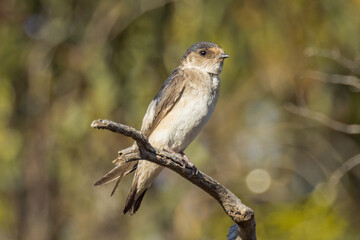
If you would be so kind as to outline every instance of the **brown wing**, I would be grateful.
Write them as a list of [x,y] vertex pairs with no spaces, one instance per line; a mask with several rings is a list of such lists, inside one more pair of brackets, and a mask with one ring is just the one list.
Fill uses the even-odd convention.
[[[177,68],[169,77],[165,82],[161,89],[155,97],[150,104],[144,117],[142,126],[141,130],[145,136],[149,136],[154,129],[173,107],[176,103],[180,97],[184,90],[184,76]],[[118,183],[124,175],[126,175],[136,169],[136,162],[127,163],[121,162],[116,166],[109,172],[99,180],[95,184],[95,186],[102,185],[106,184],[115,180],[118,180],[116,184],[112,193],[113,194],[116,188]]]
[[[150,104],[144,117],[142,126],[141,131],[145,136],[149,137],[153,131],[159,123],[169,112],[175,105],[177,103],[183,92],[185,87],[184,80],[185,76],[180,70],[176,69],[165,82],[160,90]],[[125,214],[130,211],[131,215],[135,213],[139,208],[142,200],[147,189],[138,189],[137,185],[139,180],[138,176],[138,172],[136,172],[134,177],[133,182],[126,200],[125,206],[123,212]],[[135,170],[139,172],[139,169]],[[138,197],[137,194],[141,194]]]
[[145,136],[149,137],[152,132],[159,123],[168,113],[172,109],[179,99],[183,92],[185,87],[184,81],[185,75],[181,70],[176,69],[169,77],[164,84],[158,93],[155,97],[150,104],[144,117],[141,130]]

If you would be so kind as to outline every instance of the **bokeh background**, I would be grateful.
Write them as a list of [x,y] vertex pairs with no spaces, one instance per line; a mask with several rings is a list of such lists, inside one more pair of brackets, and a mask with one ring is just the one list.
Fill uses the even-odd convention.
[[[202,191],[167,169],[163,172],[148,192],[138,213],[132,217],[122,215],[122,209],[132,178],[123,179],[115,196],[109,197],[113,186],[93,187],[93,183],[110,169],[118,151],[133,144],[131,140],[120,135],[90,128],[92,120],[101,118],[113,120],[139,128],[147,106],[167,77],[177,65],[188,47],[198,41],[208,40],[220,44],[231,57],[225,60],[219,102],[211,119],[200,135],[185,152],[199,168],[232,190],[246,204],[255,210],[258,239],[360,239],[360,166],[360,141],[358,125],[341,125],[360,123],[360,96],[358,75],[360,71],[360,1],[266,0],[208,0],[165,1],[161,0],[77,0],[1,0],[0,8],[0,239],[10,240],[81,239],[225,239],[232,222],[217,203]],[[343,85],[350,79],[354,86]]]

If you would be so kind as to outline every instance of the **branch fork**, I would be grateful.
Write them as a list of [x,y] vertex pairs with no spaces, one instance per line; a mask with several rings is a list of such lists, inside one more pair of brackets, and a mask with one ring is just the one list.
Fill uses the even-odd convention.
[[221,205],[225,212],[236,224],[229,229],[228,239],[237,240],[256,240],[256,234],[255,230],[256,226],[254,214],[253,210],[242,203],[240,199],[236,197],[236,195],[209,176],[199,170],[194,173],[194,166],[191,166],[179,153],[173,153],[153,147],[142,133],[134,128],[108,120],[94,120],[91,124],[92,128],[109,130],[130,137],[135,140],[137,144],[118,152],[118,158],[112,162],[117,165],[126,162],[142,160],[147,160],[159,165],[166,167],[174,171],[195,185],[202,189],[216,200]]

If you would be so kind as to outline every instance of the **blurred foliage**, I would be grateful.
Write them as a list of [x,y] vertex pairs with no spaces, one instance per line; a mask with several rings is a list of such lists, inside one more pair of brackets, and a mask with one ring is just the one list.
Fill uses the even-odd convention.
[[[330,59],[303,54],[308,47],[339,50],[342,55],[359,63],[360,43],[360,0],[341,1],[335,0],[315,1],[307,0],[285,1],[244,0],[206,1],[124,0],[80,1],[32,0],[25,1],[5,0],[0,2],[0,145],[0,239],[180,239],[223,239],[232,223],[213,199],[171,171],[164,170],[148,193],[139,212],[133,216],[123,216],[121,212],[131,179],[124,179],[114,197],[110,198],[111,186],[93,188],[91,184],[112,167],[111,160],[116,157],[117,150],[129,146],[132,141],[117,134],[90,129],[92,119],[107,118],[139,128],[147,106],[166,78],[177,65],[187,48],[195,42],[205,40],[219,43],[231,57],[226,60],[222,75],[221,95],[213,117],[197,140],[188,148],[187,154],[199,168],[227,186],[256,212],[258,239],[357,239],[360,234],[358,226],[360,219],[360,169],[356,166],[344,174],[337,184],[327,184],[333,173],[348,159],[360,152],[360,136],[340,133],[314,121],[294,115],[284,110],[283,106],[290,102],[297,104],[304,102],[308,107],[343,123],[360,123],[360,93],[347,86],[329,84],[300,76],[308,69],[334,74],[353,74],[347,69]],[[265,193],[247,187],[263,183],[264,179],[255,180],[246,177],[255,169],[263,169],[266,174]]]

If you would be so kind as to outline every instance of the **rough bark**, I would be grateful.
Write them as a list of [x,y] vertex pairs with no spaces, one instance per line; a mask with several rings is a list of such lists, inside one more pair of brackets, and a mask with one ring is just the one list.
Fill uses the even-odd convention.
[[195,185],[202,189],[216,200],[217,200],[226,213],[236,224],[229,229],[228,239],[255,240],[256,236],[255,228],[256,226],[254,214],[253,210],[243,204],[239,198],[229,190],[223,186],[214,179],[199,170],[194,171],[194,168],[184,161],[180,154],[172,153],[155,148],[150,144],[145,136],[139,131],[131,127],[122,124],[107,120],[94,120],[91,125],[91,127],[99,129],[106,129],[130,137],[136,141],[139,147],[140,148],[128,148],[119,152],[118,158],[115,163],[118,164],[122,161],[136,161],[142,159],[147,160],[170,169],[174,171]]

